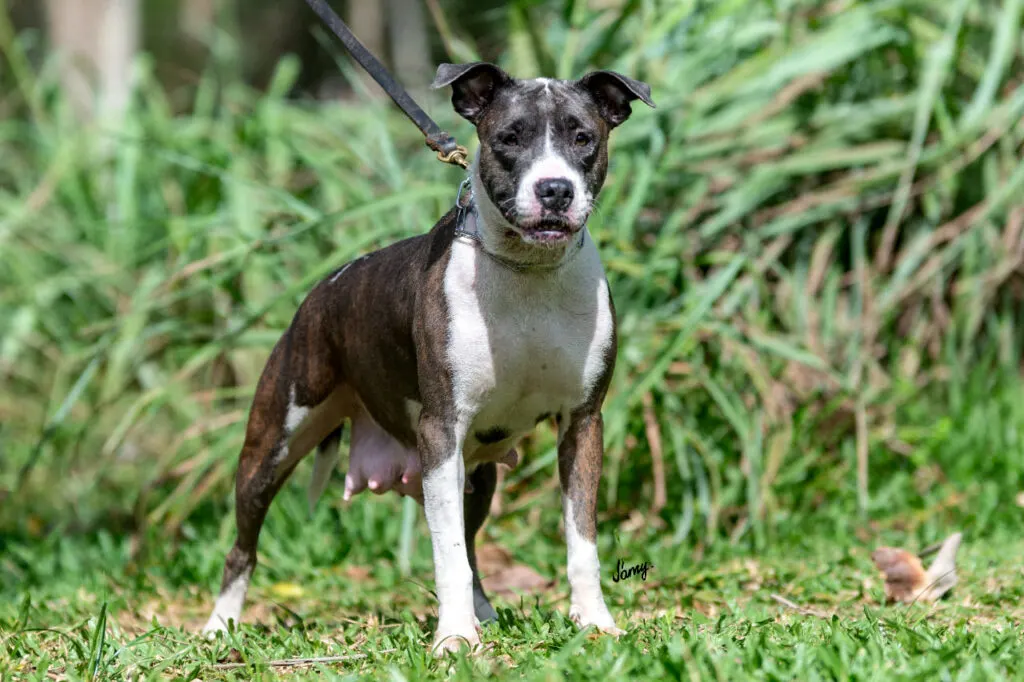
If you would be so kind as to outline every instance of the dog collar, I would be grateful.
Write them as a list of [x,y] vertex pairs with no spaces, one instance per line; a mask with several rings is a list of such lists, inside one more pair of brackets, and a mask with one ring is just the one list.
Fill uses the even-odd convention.
[[[509,259],[487,250],[479,233],[479,222],[476,204],[473,197],[469,179],[467,178],[460,185],[456,201],[457,212],[455,228],[455,238],[464,240],[472,243],[489,257],[505,267],[518,272],[524,272],[550,270],[556,270],[568,263],[582,248],[586,238],[586,230],[581,228],[579,238],[575,246],[568,247],[573,250],[568,256],[557,263],[552,265],[534,264],[526,264]],[[467,193],[464,201],[462,195]]]

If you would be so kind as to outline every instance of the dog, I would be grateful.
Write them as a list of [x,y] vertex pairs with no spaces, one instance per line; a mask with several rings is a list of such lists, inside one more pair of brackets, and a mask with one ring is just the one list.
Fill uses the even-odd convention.
[[377,494],[393,490],[421,502],[431,537],[439,615],[432,650],[434,654],[480,644],[480,623],[497,619],[476,571],[474,537],[485,520],[496,485],[497,464],[517,465],[516,444],[540,422],[553,418],[558,429],[558,459],[570,589],[570,618],[581,628],[592,626],[607,634],[622,635],[604,601],[596,541],[597,497],[603,458],[602,406],[614,368],[617,348],[615,311],[599,253],[585,225],[607,174],[609,132],[627,120],[636,99],[654,108],[649,85],[611,71],[594,71],[577,80],[517,79],[491,63],[440,64],[432,88],[450,87],[453,109],[476,127],[480,146],[455,206],[427,233],[397,242],[348,263],[314,286],[271,353],[257,385],[235,479],[237,538],[226,559],[220,592],[204,631],[211,635],[238,621],[256,560],[257,540],[270,503],[301,459],[316,448],[309,504],[320,496],[337,462],[343,422],[351,422],[350,462],[345,479],[344,499],[368,489]]

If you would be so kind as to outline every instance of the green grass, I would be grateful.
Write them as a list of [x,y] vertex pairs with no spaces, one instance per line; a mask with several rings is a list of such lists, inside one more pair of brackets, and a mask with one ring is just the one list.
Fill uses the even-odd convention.
[[[616,559],[654,562],[657,586],[608,584],[613,610],[629,621],[630,634],[617,644],[578,636],[567,623],[553,436],[542,430],[524,446],[524,463],[505,480],[505,513],[488,524],[487,537],[558,583],[538,600],[508,603],[488,656],[455,664],[457,676],[508,665],[523,677],[598,676],[800,679],[983,679],[1019,677],[1022,513],[1015,500],[1024,488],[1024,206],[1024,101],[1021,0],[812,2],[625,2],[616,7],[521,1],[509,5],[506,67],[516,75],[578,75],[591,68],[614,68],[651,83],[658,109],[641,108],[614,134],[610,174],[591,224],[615,296],[621,341],[616,374],[605,408],[607,457],[599,510],[607,579]],[[231,535],[231,483],[252,390],[267,354],[314,282],[349,259],[427,228],[452,204],[461,175],[434,160],[406,120],[389,105],[305,103],[288,98],[297,62],[284,58],[266,93],[202,73],[189,112],[174,111],[149,59],[140,59],[138,96],[119,124],[84,126],[73,121],[50,64],[30,68],[33,33],[15,35],[0,15],[0,590],[4,675],[126,678],[129,673],[253,677],[253,671],[212,671],[232,645],[203,643],[186,633],[206,615]],[[249,622],[236,644],[245,662],[362,651],[368,658],[325,667],[333,673],[446,677],[447,665],[426,660],[433,608],[429,548],[421,515],[397,500],[359,500],[342,512],[333,487],[311,520],[301,500],[308,462],[274,506],[262,545]],[[879,543],[923,548],[956,530],[965,532],[962,581],[947,604],[886,608],[868,554]],[[422,104],[471,147],[470,129],[440,96]],[[769,599],[773,591],[837,620],[796,613]],[[474,58],[472,41],[455,36],[459,59]]]
[[[155,564],[144,574],[131,574],[123,566],[126,544],[106,535],[93,542],[67,542],[56,554],[73,554],[81,572],[53,575],[19,599],[9,599],[0,612],[6,655],[0,669],[15,679],[45,679],[48,671],[74,679],[126,679],[130,673],[137,679],[265,679],[284,672],[393,679],[469,679],[488,671],[526,679],[574,678],[601,679],[613,674],[645,679],[995,680],[1024,678],[1022,620],[1019,556],[1024,550],[1019,534],[996,534],[982,543],[969,541],[960,554],[960,585],[941,605],[881,606],[882,587],[863,542],[846,545],[818,537],[796,537],[761,556],[721,546],[695,560],[690,548],[664,548],[634,539],[604,554],[632,561],[644,558],[656,564],[647,582],[606,583],[609,603],[629,632],[617,642],[579,632],[566,618],[566,588],[557,545],[546,531],[542,541],[516,546],[517,558],[560,582],[538,598],[499,601],[500,622],[484,631],[485,654],[435,662],[427,652],[437,607],[427,591],[429,545],[421,543],[413,578],[403,580],[387,557],[378,556],[377,548],[353,545],[343,565],[369,568],[370,577],[352,577],[328,555],[345,553],[345,542],[359,540],[347,524],[359,521],[325,508],[311,523],[298,525],[303,500],[289,493],[268,527],[265,560],[252,591],[247,624],[223,641],[206,644],[193,630],[206,616],[211,598],[187,578],[211,571],[208,547],[191,547],[166,564]],[[357,654],[363,659],[287,669],[268,669],[269,661]],[[524,529],[512,521],[491,532],[495,541],[516,544]],[[769,596],[776,592],[808,610],[806,614],[781,606]],[[387,515],[379,514],[370,526],[383,536],[392,531]],[[246,663],[235,671],[214,668],[221,661]],[[217,544],[207,532],[200,539]],[[74,575],[89,576],[79,585]]]
[[[907,430],[929,432],[917,455],[955,475],[946,481],[927,468],[897,467],[886,472],[871,519],[860,518],[853,490],[840,499],[813,501],[814,510],[796,517],[777,511],[767,549],[757,552],[750,542],[678,543],[650,517],[638,524],[602,513],[600,528],[606,594],[614,614],[629,633],[617,642],[579,632],[569,621],[557,489],[507,494],[504,513],[485,525],[484,540],[510,550],[516,560],[555,582],[550,588],[518,598],[498,597],[499,623],[485,630],[486,653],[437,662],[427,654],[436,620],[428,533],[421,514],[416,516],[408,575],[403,573],[398,555],[400,500],[362,496],[346,507],[335,485],[310,517],[303,488],[310,467],[304,465],[276,501],[261,539],[260,559],[241,630],[211,644],[195,634],[207,617],[234,528],[223,499],[211,499],[183,526],[181,538],[169,544],[156,529],[134,537],[104,530],[69,536],[26,527],[6,540],[0,560],[0,674],[16,679],[46,679],[47,671],[71,679],[157,679],[262,679],[284,674],[372,677],[376,679],[470,679],[489,671],[526,679],[595,678],[626,674],[639,679],[975,680],[1024,679],[1024,580],[1019,563],[1024,553],[1024,513],[1012,492],[1022,489],[1020,468],[1004,468],[997,454],[1018,448],[1024,429],[1024,388],[997,388],[989,395],[976,390],[994,386],[986,380],[964,395],[966,406],[936,424],[922,400],[902,418]],[[958,560],[959,585],[939,604],[884,605],[883,581],[869,559],[879,544],[919,549],[956,530],[965,534]],[[648,561],[655,566],[646,580],[612,581],[614,566],[619,559],[628,565]],[[366,658],[286,668],[268,668],[269,661],[349,655]],[[968,473],[956,467],[988,459],[990,468]],[[778,604],[773,593],[800,605],[803,612]],[[804,482],[810,497],[824,486],[811,479]],[[218,669],[224,663],[245,663],[243,668]]]

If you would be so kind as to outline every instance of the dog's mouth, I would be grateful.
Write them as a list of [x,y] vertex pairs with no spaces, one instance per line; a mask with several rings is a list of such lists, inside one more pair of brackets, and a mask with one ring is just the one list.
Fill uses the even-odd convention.
[[568,241],[579,230],[579,226],[577,226],[564,215],[551,213],[532,219],[524,219],[513,216],[506,216],[506,220],[517,228],[516,232],[524,241],[531,243],[555,246]]

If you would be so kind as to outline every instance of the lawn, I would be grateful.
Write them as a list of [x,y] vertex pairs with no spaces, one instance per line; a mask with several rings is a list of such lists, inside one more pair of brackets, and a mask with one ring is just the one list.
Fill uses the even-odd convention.
[[[308,519],[301,490],[284,493],[263,535],[262,558],[241,630],[210,644],[195,633],[207,617],[219,569],[213,556],[228,545],[211,525],[174,550],[157,550],[143,569],[128,561],[129,541],[106,535],[10,548],[5,564],[19,563],[32,588],[4,586],[0,611],[4,653],[0,663],[3,679],[271,679],[277,676],[391,679],[473,679],[482,674],[508,674],[517,679],[603,679],[610,675],[638,679],[879,680],[987,680],[1024,678],[1023,541],[1019,532],[1000,530],[981,538],[968,536],[958,556],[959,585],[938,604],[884,605],[883,581],[870,560],[871,543],[856,523],[835,518],[836,534],[792,534],[761,553],[724,545],[711,548],[666,547],[650,529],[604,533],[605,587],[611,608],[628,633],[617,641],[578,630],[567,619],[567,589],[556,517],[547,503],[537,519],[515,514],[487,527],[487,541],[510,549],[516,562],[534,569],[546,582],[521,595],[496,596],[500,621],[484,630],[485,652],[436,661],[427,653],[436,616],[426,536],[417,541],[412,575],[404,579],[378,539],[395,533],[386,502],[371,502],[348,514],[336,495]],[[613,582],[613,561],[649,562],[654,565],[646,577]],[[897,540],[907,533],[890,531],[878,534]],[[299,658],[336,659],[300,665]]]
[[[208,614],[233,529],[225,498],[206,503],[171,543],[154,531],[143,537],[98,531],[75,535],[44,534],[28,523],[0,556],[0,620],[3,679],[271,679],[277,676],[391,679],[472,679],[487,673],[526,679],[603,679],[612,674],[636,679],[965,680],[1024,679],[1024,513],[1012,477],[960,477],[956,483],[930,479],[904,465],[885,470],[867,519],[858,515],[855,493],[816,503],[815,511],[790,518],[781,511],[763,548],[749,535],[714,542],[674,541],[664,521],[641,510],[616,520],[604,515],[600,526],[605,588],[610,607],[628,633],[618,640],[578,630],[567,618],[567,592],[556,486],[503,495],[501,513],[485,525],[482,567],[501,619],[484,630],[484,652],[436,660],[427,653],[436,619],[429,541],[421,511],[416,514],[407,574],[395,549],[401,542],[403,502],[363,495],[343,504],[338,477],[311,516],[303,487],[310,468],[307,461],[275,502],[261,538],[260,559],[241,629],[212,644],[196,634]],[[962,428],[954,435],[943,433],[942,417],[931,423],[947,459],[999,466],[991,449],[1019,449],[1024,426],[1022,387],[971,396],[962,412],[949,414]],[[886,604],[883,580],[870,555],[881,544],[918,550],[958,530],[965,534],[957,559],[958,584],[938,603]],[[648,576],[614,580],[617,561],[626,566],[649,562]]]

